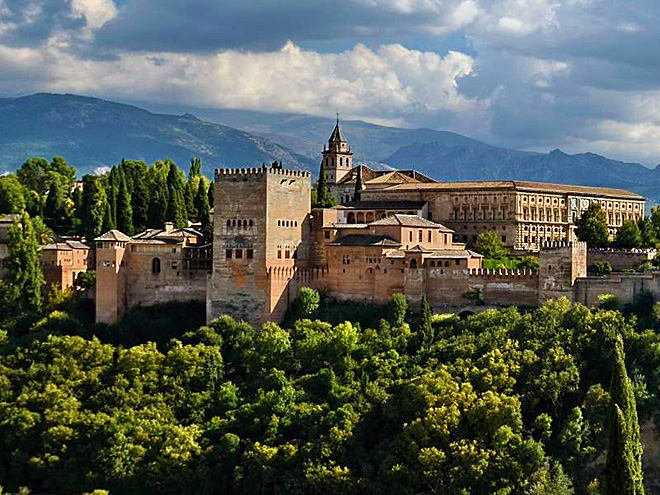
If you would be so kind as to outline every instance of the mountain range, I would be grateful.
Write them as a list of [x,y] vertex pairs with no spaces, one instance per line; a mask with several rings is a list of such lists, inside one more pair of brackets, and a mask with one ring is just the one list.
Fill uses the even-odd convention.
[[[169,157],[183,167],[194,156],[202,156],[207,176],[215,168],[225,166],[251,167],[279,159],[289,167],[317,171],[321,152],[334,126],[334,119],[297,115],[228,110],[201,110],[204,121],[191,114],[152,113],[136,106],[76,95],[37,94],[19,98],[0,99],[0,170],[13,170],[31,156],[63,156],[82,173],[117,163],[123,158],[142,159],[149,162]],[[342,129],[354,153],[356,163],[366,163],[373,167],[414,169],[438,180],[496,180],[511,179],[623,188],[645,195],[654,203],[660,202],[660,166],[652,169],[637,163],[626,163],[591,153],[569,155],[558,149],[545,154],[496,147],[455,133],[428,129],[409,129],[381,126],[357,120],[342,122]]]

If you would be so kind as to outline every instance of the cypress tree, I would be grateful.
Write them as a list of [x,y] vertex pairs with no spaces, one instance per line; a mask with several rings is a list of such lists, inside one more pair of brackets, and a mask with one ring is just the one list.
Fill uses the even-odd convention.
[[128,161],[125,163],[127,184],[128,191],[131,197],[131,204],[133,212],[132,223],[133,221],[134,232],[139,232],[144,230],[147,226],[149,202],[150,194],[147,186],[146,175],[147,171],[146,164],[142,161]]
[[184,196],[184,187],[180,178],[177,173],[177,166],[171,162],[167,178],[168,202],[167,207],[166,220],[173,222],[176,228],[183,228],[187,226],[187,220]]
[[430,347],[434,340],[434,330],[432,322],[433,311],[425,295],[422,297],[421,312],[418,329],[418,332],[421,338],[422,347],[426,348]]
[[104,209],[102,225],[102,232],[106,232],[112,230],[116,228],[112,216],[110,203],[107,199],[104,203]]
[[[194,203],[196,194],[196,191],[191,178],[186,183],[184,189],[184,198],[186,209],[187,217],[192,221],[198,221],[196,208]],[[197,178],[197,183],[199,180]]]
[[120,181],[118,168],[114,166],[111,170],[109,177],[109,181],[107,194],[110,207],[111,224],[115,226],[116,229],[117,221],[117,201]]
[[60,225],[64,222],[66,218],[65,204],[66,198],[62,186],[58,180],[53,180],[50,185],[45,204],[45,213],[48,220],[54,224]]
[[325,160],[322,160],[320,167],[319,176],[316,187],[316,205],[312,206],[321,207],[327,207],[330,201],[325,168]]
[[610,390],[609,437],[607,456],[605,495],[644,495],[642,465],[642,458],[643,450],[640,440],[639,425],[634,394],[631,382],[627,374],[625,363],[622,335],[617,335],[614,345],[612,372]]
[[9,231],[8,248],[9,254],[4,263],[7,269],[6,280],[11,288],[14,295],[13,307],[19,314],[23,311],[27,311],[37,313],[41,311],[43,304],[43,299],[41,289],[45,282],[42,273],[40,260],[39,245],[29,214],[25,212],[20,216],[20,221],[16,221]]
[[132,236],[134,232],[133,221],[133,213],[131,203],[131,198],[127,187],[125,179],[122,174],[120,181],[118,198],[117,203],[117,225],[118,229],[127,235]]
[[107,197],[101,182],[97,177],[90,175],[86,175],[83,179],[84,186],[83,191],[81,211],[82,230],[85,237],[89,243],[103,232],[103,227],[104,217],[106,213]]
[[208,238],[211,234],[210,229],[211,225],[210,218],[210,209],[208,201],[208,196],[204,186],[204,182],[200,181],[197,194],[195,198],[195,205],[197,213],[197,217],[201,224],[202,233]]
[[208,189],[208,202],[211,208],[213,208],[215,203],[214,202],[214,197],[215,185],[214,181],[211,181],[211,182]]
[[201,173],[202,161],[200,157],[196,157],[191,159],[191,164],[188,178],[189,180],[197,176],[201,176]]

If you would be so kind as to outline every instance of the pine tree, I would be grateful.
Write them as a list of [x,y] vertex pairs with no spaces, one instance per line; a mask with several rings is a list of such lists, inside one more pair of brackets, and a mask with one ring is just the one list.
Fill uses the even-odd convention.
[[643,450],[640,440],[640,433],[634,391],[626,370],[622,336],[617,335],[614,345],[612,372],[610,390],[609,439],[607,455],[605,495],[644,495],[642,465],[642,458]]
[[131,203],[131,199],[125,179],[122,174],[120,181],[118,198],[117,203],[117,225],[118,229],[127,235],[132,236],[134,232],[133,221],[133,213]]
[[86,175],[83,179],[83,191],[81,211],[82,229],[85,239],[89,242],[103,233],[103,223],[108,203],[106,194],[101,182],[97,177],[90,175]]
[[24,311],[37,313],[41,311],[43,303],[43,299],[41,290],[44,283],[40,260],[39,245],[29,214],[24,212],[21,216],[19,221],[16,221],[9,231],[8,249],[9,253],[7,258],[4,262],[7,272],[4,279],[12,289],[14,295],[13,308],[19,314]]
[[204,182],[200,181],[197,194],[195,198],[195,205],[198,221],[201,222],[201,229],[205,237],[209,238],[211,233],[210,229],[211,225],[210,216],[210,209],[208,201],[208,196],[204,186]]
[[176,228],[183,228],[187,226],[187,218],[184,197],[184,189],[183,182],[179,176],[177,167],[174,163],[170,163],[170,167],[167,178],[168,199],[166,220],[173,222]]

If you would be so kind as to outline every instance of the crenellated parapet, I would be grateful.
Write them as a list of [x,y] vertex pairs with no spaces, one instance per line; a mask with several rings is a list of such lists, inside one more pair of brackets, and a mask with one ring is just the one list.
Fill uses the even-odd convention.
[[549,242],[545,242],[541,244],[541,250],[546,251],[555,249],[559,249],[574,248],[578,250],[582,249],[586,250],[587,246],[585,242],[575,241],[553,241]]
[[276,267],[278,266],[268,268],[267,273],[269,279],[274,280],[291,280],[293,279],[301,281],[308,281],[324,279],[328,276],[328,269],[324,267],[310,268],[284,267]]
[[256,168],[224,168],[215,170],[215,181],[226,180],[246,180],[262,178],[268,175],[274,176],[278,176],[283,178],[296,177],[300,178],[304,177],[306,178],[310,177],[310,172],[305,170],[298,170],[278,168],[268,167],[264,165],[264,166]]
[[539,272],[529,269],[495,269],[473,268],[457,270],[450,270],[438,268],[427,268],[428,276],[433,277],[458,278],[463,278],[467,280],[476,278],[494,280],[498,279],[503,281],[526,280],[538,280]]

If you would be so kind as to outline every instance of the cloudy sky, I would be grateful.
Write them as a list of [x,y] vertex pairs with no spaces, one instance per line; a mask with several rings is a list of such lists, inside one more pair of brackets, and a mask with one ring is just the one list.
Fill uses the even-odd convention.
[[660,163],[660,3],[656,0],[247,0],[0,0],[0,96],[19,96],[39,91],[70,92],[126,101],[309,114],[331,116],[338,110],[344,117],[400,126],[421,126],[456,131],[500,146],[547,151],[559,147],[568,152],[594,151],[610,157],[653,165]]

